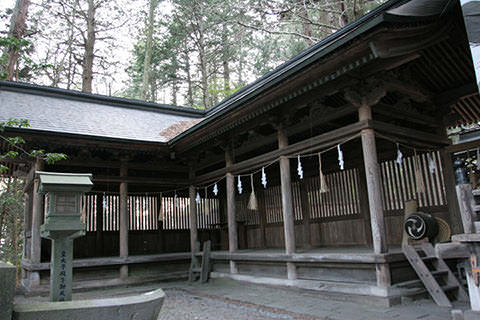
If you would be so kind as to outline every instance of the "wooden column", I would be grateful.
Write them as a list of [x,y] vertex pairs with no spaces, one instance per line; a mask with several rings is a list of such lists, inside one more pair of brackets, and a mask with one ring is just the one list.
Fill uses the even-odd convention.
[[[230,172],[226,172],[226,182],[227,204],[227,214],[228,228],[229,248],[229,252],[236,252],[238,249],[238,239],[236,218],[235,197],[235,182],[233,174]],[[227,171],[233,163],[233,156],[230,149],[228,149],[225,154],[226,165]],[[235,262],[236,261],[230,260],[230,272],[233,274],[239,273]]]
[[[32,217],[31,226],[31,246],[30,259],[32,263],[37,264],[41,262],[41,244],[40,227],[42,223],[43,219],[44,211],[44,195],[37,193],[38,188],[39,184],[39,179],[35,177],[33,185]],[[38,286],[40,283],[40,277],[38,272],[31,272],[29,282],[30,286]],[[37,158],[35,162],[35,172],[43,170],[43,160]]]
[[[388,250],[383,210],[381,181],[377,157],[377,153],[375,139],[375,134],[373,129],[363,129],[361,132],[361,137],[365,170],[371,226],[372,232],[373,249],[376,254],[386,253]],[[380,287],[386,287],[390,286],[391,280],[390,272],[388,264],[376,264],[377,284]],[[360,121],[373,119],[370,105],[364,104],[359,109],[359,119]]]
[[[190,233],[190,246],[193,257],[196,252],[196,245],[195,245],[198,240],[197,219],[197,205],[195,200],[196,196],[196,189],[194,185],[189,185],[189,203],[190,209],[189,213]],[[190,169],[189,177],[190,181],[194,181],[195,177],[195,172],[193,168]]]
[[365,242],[368,247],[372,249],[372,234],[370,214],[369,205],[368,193],[366,183],[366,176],[364,168],[359,168],[359,177],[358,184],[360,208],[363,219],[364,229]]
[[102,256],[106,253],[104,253],[103,236],[103,212],[104,210],[103,205],[104,199],[103,194],[99,194],[97,195],[96,204],[96,241],[97,249],[96,251],[97,255]]
[[[280,156],[281,191],[282,195],[282,210],[284,222],[285,248],[285,252],[289,255],[295,253],[295,241],[294,218],[293,204],[290,169],[290,163],[288,157],[284,156]],[[278,145],[279,149],[285,148],[288,144],[288,138],[285,131],[282,127],[278,127]],[[287,273],[288,279],[293,280],[297,278],[296,268],[294,263],[290,262],[287,262]]]
[[266,248],[266,221],[265,200],[265,195],[264,190],[259,190],[258,193],[258,209],[260,229],[260,247],[262,248]]
[[311,238],[310,219],[311,215],[310,208],[311,208],[308,197],[305,181],[302,181],[300,184],[301,206],[302,210],[303,222],[303,247],[307,249],[311,248],[312,247]]
[[[128,231],[129,227],[128,192],[128,183],[124,181],[120,181],[120,197],[119,228],[120,258],[128,258]],[[120,177],[128,177],[128,169],[126,161],[122,161],[120,169]],[[120,268],[120,278],[125,280],[128,276],[128,265],[122,265]]]
[[462,221],[457,196],[457,192],[455,186],[456,185],[452,159],[450,154],[443,148],[440,152],[442,169],[444,176],[445,189],[446,193],[446,198],[449,211],[449,222],[452,230],[452,234],[459,234],[464,232],[463,227],[461,221]]

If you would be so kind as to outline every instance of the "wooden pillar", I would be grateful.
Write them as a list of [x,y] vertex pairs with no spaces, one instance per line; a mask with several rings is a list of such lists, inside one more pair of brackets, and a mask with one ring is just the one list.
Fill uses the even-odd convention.
[[33,189],[31,188],[24,193],[24,247],[22,259],[30,259],[31,247],[31,237],[32,215],[32,207],[33,193],[32,195]]
[[[129,221],[128,198],[128,183],[124,181],[120,181],[120,197],[119,228],[120,258],[128,258],[128,237]],[[128,169],[126,161],[122,161],[120,169],[120,177],[128,177]],[[126,264],[120,267],[120,278],[125,280],[128,276],[128,265]]]
[[106,253],[104,253],[103,236],[103,210],[104,212],[103,203],[104,201],[103,194],[99,194],[97,195],[96,204],[96,239],[97,251],[96,249],[97,256],[102,256]]
[[[195,198],[196,198],[196,189],[194,185],[189,185],[189,203],[190,209],[189,213],[190,233],[190,247],[193,257],[196,252],[196,245],[195,245],[198,240],[197,219],[197,206]],[[190,169],[189,177],[190,181],[193,181],[195,177],[195,172],[193,168]]]
[[260,229],[260,244],[259,244],[261,248],[266,248],[266,221],[265,200],[265,194],[263,190],[259,190],[258,193],[258,209]]
[[310,219],[311,215],[310,208],[311,208],[308,197],[307,190],[305,183],[305,180],[300,183],[300,188],[301,204],[303,220],[303,247],[307,249],[311,248],[312,247],[311,238]]
[[364,229],[365,242],[368,247],[372,249],[372,234],[370,214],[369,205],[368,193],[366,183],[366,176],[364,168],[359,168],[359,175],[358,184],[360,208],[363,219]]
[[[228,172],[229,167],[233,164],[233,156],[231,153],[231,148],[226,151],[225,157],[227,170],[226,177],[227,208],[228,233],[229,245],[229,252],[233,253],[238,250],[238,239],[236,218],[235,197],[235,183],[233,174],[230,172]],[[230,272],[233,274],[239,273],[235,262],[236,261],[230,260]]]
[[461,218],[460,210],[457,198],[457,194],[455,186],[456,185],[452,159],[450,154],[445,149],[441,149],[440,153],[442,169],[444,176],[445,189],[446,193],[446,198],[449,211],[449,223],[452,230],[452,234],[459,234],[464,232],[463,227],[461,223],[462,219]]
[[[32,263],[37,264],[41,262],[41,244],[40,227],[42,223],[43,219],[44,211],[44,195],[37,193],[38,188],[39,184],[39,179],[35,177],[34,179],[33,190],[32,214],[31,229],[31,246],[30,259]],[[40,283],[40,277],[38,272],[31,272],[29,282],[30,286],[38,286]],[[35,162],[35,172],[43,170],[43,159],[37,158]]]
[[[282,210],[284,222],[285,247],[285,251],[287,255],[295,253],[295,241],[294,218],[293,204],[290,169],[290,163],[288,157],[284,156],[280,156],[280,163],[281,186],[282,204]],[[278,127],[278,145],[279,149],[284,149],[288,144],[288,138],[285,131],[282,127]],[[296,268],[294,262],[287,262],[287,273],[288,279],[293,280],[297,278]]]
[[[386,234],[383,210],[382,194],[380,174],[377,157],[377,153],[375,139],[375,134],[373,129],[363,129],[361,132],[361,137],[365,170],[371,226],[373,247],[375,253],[380,254],[388,252],[388,248],[386,238]],[[388,287],[391,283],[391,277],[388,264],[376,264],[377,285],[380,287]],[[359,107],[359,121],[372,119],[371,107],[365,104]]]

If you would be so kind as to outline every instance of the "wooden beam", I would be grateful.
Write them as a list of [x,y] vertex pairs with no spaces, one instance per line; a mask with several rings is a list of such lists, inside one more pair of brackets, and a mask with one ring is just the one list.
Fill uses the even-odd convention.
[[[335,112],[317,117],[311,121],[302,121],[294,124],[284,129],[287,131],[287,135],[292,136],[303,132],[308,131],[312,128],[346,116],[357,112],[357,108],[349,105],[338,108]],[[251,152],[270,144],[276,143],[277,139],[277,135],[276,132],[264,138],[247,143],[235,149],[235,154],[239,157],[243,154]],[[198,165],[198,170],[202,170],[204,169],[220,163],[224,161],[223,155],[215,159],[208,158],[208,161],[203,162]],[[257,124],[252,126],[253,127],[258,126],[258,122],[254,122]]]
[[472,141],[456,144],[449,145],[445,147],[445,151],[449,153],[454,153],[477,149],[480,145],[480,140],[475,140],[473,141]]
[[[129,162],[129,168],[139,170],[158,171],[173,172],[184,173],[188,173],[188,166],[184,166],[172,163],[165,163],[161,161],[156,162],[151,164],[147,163]],[[70,166],[78,167],[101,168],[121,168],[121,161],[112,161],[82,160],[71,160],[67,159],[56,162],[53,166],[55,167]]]
[[427,115],[423,115],[419,113],[413,112],[405,109],[400,106],[396,106],[388,105],[383,103],[379,103],[373,107],[373,112],[382,115],[387,116],[391,118],[405,120],[410,122],[419,124],[424,125],[430,127],[438,127],[438,119]]
[[[342,141],[346,138],[360,132],[360,130],[371,127],[372,125],[370,121],[360,121],[322,134],[287,146],[285,148],[272,151],[244,161],[233,164],[229,169],[231,173],[240,173],[243,171],[250,170],[267,164],[283,155],[284,156],[292,155],[300,153],[304,153],[331,146]],[[214,180],[224,176],[226,173],[226,169],[222,168],[197,177],[196,183],[199,184]]]
[[377,132],[383,133],[392,137],[398,136],[408,138],[412,140],[412,145],[416,141],[420,141],[427,142],[433,146],[445,146],[450,145],[450,141],[447,139],[439,135],[417,130],[409,128],[403,127],[398,126],[383,122],[372,120],[371,123],[373,129]]
[[478,94],[478,87],[474,81],[463,85],[443,92],[439,94],[434,97],[434,101],[436,105],[449,107],[454,104],[460,99],[466,97]]
[[176,178],[158,178],[136,177],[132,177],[124,176],[126,177],[102,176],[94,176],[93,179],[94,183],[98,182],[115,183],[119,183],[124,182],[134,184],[144,184],[157,185],[180,186],[186,186],[190,183],[188,179]]

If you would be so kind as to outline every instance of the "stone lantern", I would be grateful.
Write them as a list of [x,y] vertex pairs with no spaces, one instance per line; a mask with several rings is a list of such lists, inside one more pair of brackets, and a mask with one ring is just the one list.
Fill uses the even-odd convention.
[[82,197],[84,193],[89,191],[93,186],[91,174],[78,174],[45,172],[37,171],[36,176],[39,180],[39,186],[37,192],[42,194],[46,194],[46,212],[45,221],[41,228],[41,236],[52,241],[51,269],[50,278],[50,301],[70,301],[72,292],[72,272],[73,250],[73,239],[85,235],[85,225],[82,221]]

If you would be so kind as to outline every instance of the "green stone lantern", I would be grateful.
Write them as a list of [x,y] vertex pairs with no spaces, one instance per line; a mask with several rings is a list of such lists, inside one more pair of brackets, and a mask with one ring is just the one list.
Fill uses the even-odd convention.
[[41,227],[41,236],[52,240],[52,246],[50,284],[50,301],[70,301],[72,293],[72,273],[73,251],[73,239],[85,235],[85,225],[82,221],[82,197],[84,193],[89,191],[93,186],[91,174],[83,174],[61,173],[45,172],[37,171],[36,176],[39,180],[38,193],[46,194],[46,211],[45,222]]

